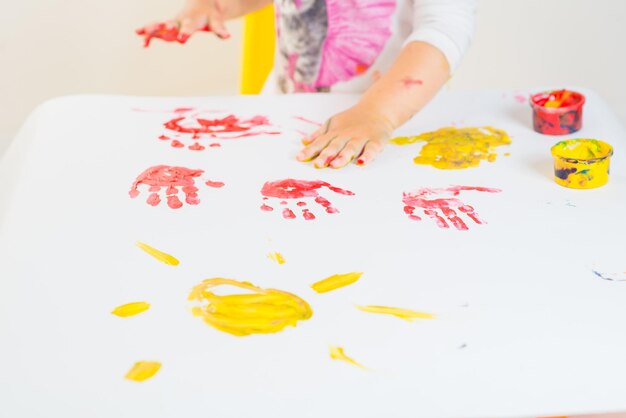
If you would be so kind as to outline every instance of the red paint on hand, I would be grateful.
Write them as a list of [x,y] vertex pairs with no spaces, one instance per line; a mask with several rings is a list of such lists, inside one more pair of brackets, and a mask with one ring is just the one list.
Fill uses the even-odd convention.
[[195,185],[195,179],[201,176],[204,171],[199,169],[193,169],[163,165],[157,165],[149,168],[139,175],[131,187],[129,194],[130,198],[135,198],[140,194],[139,187],[141,185],[148,186],[149,195],[146,201],[150,206],[158,206],[161,201],[160,190],[165,187],[165,196],[169,207],[176,210],[184,205],[177,195],[180,187],[185,196],[185,202],[190,205],[197,205],[201,202],[198,196],[198,189]]
[[459,215],[456,210],[464,214],[476,224],[484,224],[485,222],[480,219],[472,206],[467,205],[455,197],[460,195],[461,191],[473,191],[493,193],[502,192],[498,189],[481,187],[461,186],[453,186],[448,188],[431,189],[427,188],[420,189],[416,192],[403,194],[404,211],[411,220],[419,221],[422,219],[415,213],[418,209],[422,209],[423,213],[435,221],[440,228],[450,228],[449,222],[458,230],[469,230],[468,226]]
[[[316,203],[324,208],[327,213],[332,214],[340,212],[332,206],[331,202],[319,194],[319,190],[326,188],[336,193],[350,196],[355,194],[353,192],[333,186],[327,182],[289,179],[277,180],[279,181],[266,182],[261,189],[261,193],[265,202],[269,198],[280,199],[280,204],[296,200],[295,204],[302,209],[302,215],[305,220],[311,220],[315,219],[315,215],[309,209],[305,207],[307,203],[303,199],[311,199]],[[283,210],[282,214],[285,219],[294,219],[296,216],[292,210],[288,207]],[[271,211],[274,209],[264,202],[260,208],[265,211]]]
[[422,80],[418,79],[414,79],[410,77],[405,77],[405,78],[401,80],[405,88],[409,88],[415,86],[420,86],[424,84]]
[[[135,31],[137,35],[144,37],[144,47],[148,47],[153,38],[162,40],[168,42],[177,42],[183,44],[188,40],[191,35],[192,34],[180,33],[178,26],[170,23],[163,22],[159,22],[152,25],[141,28]],[[210,30],[207,24],[205,26],[197,30],[200,31],[209,32]]]

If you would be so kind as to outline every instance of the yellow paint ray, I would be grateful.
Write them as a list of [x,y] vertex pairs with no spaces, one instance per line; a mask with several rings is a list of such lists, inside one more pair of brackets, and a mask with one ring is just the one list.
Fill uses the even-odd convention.
[[174,257],[173,256],[156,249],[147,244],[137,241],[136,245],[141,249],[156,259],[166,264],[170,265],[175,266],[179,265],[179,260]]
[[416,319],[436,319],[435,315],[431,313],[423,312],[407,309],[383,306],[369,305],[365,306],[357,305],[355,306],[360,310],[370,313],[392,315],[397,317],[408,321],[412,321]]
[[347,355],[345,353],[343,347],[331,346],[330,349],[330,355],[331,359],[336,360],[342,361],[365,370],[367,368]]
[[145,311],[150,308],[150,304],[146,302],[132,302],[116,307],[111,313],[117,316],[122,317],[128,317],[136,315]]
[[268,258],[273,261],[280,265],[284,264],[285,263],[285,259],[283,255],[279,252],[272,252],[268,254],[267,257]]
[[311,285],[311,288],[318,293],[323,293],[331,291],[354,283],[362,276],[363,272],[351,272],[344,274],[337,274],[317,282]]
[[137,361],[133,366],[126,374],[125,379],[141,382],[151,378],[159,371],[161,367],[161,363],[156,361]]
[[[189,295],[188,300],[202,302],[204,305],[192,307],[192,313],[196,316],[201,317],[207,324],[219,330],[238,336],[245,336],[253,334],[266,334],[279,332],[288,326],[296,326],[298,321],[310,319],[313,313],[308,303],[294,294],[279,290],[271,289],[263,289],[246,282],[221,278],[213,278],[205,280],[193,288]],[[222,295],[215,294],[212,289],[219,286],[229,286],[246,290],[253,293]]]
[[474,127],[461,128],[447,127],[415,136],[394,138],[389,142],[399,145],[407,145],[419,142],[427,142],[422,148],[418,156],[414,158],[414,164],[430,165],[439,169],[461,169],[478,166],[483,159],[493,163],[496,159],[495,147],[511,144],[511,139],[505,131],[497,128],[487,126],[478,128]]

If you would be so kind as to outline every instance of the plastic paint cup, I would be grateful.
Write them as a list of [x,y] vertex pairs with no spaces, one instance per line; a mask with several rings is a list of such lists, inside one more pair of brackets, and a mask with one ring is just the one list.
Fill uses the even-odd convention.
[[579,189],[587,189],[599,187],[607,183],[609,176],[609,168],[610,158],[613,154],[613,149],[611,145],[605,142],[593,139],[572,139],[556,143],[551,149],[554,160],[554,178],[557,184],[565,187]]
[[549,135],[560,135],[569,134],[578,131],[582,126],[582,109],[585,102],[585,96],[580,93],[569,90],[554,90],[535,94],[530,96],[530,104],[533,110],[533,125],[536,132]]

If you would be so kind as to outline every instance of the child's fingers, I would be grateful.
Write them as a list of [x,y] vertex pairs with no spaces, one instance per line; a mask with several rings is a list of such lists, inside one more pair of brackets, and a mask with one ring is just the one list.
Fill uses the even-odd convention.
[[297,154],[296,159],[300,161],[309,161],[317,156],[329,143],[333,138],[332,136],[328,135],[323,135],[318,137],[310,143]]
[[350,140],[352,138],[349,136],[344,136],[340,137],[337,137],[330,141],[330,143],[321,151],[317,157],[313,162],[313,165],[317,168],[324,168],[330,165],[332,161],[336,158]]
[[214,16],[209,18],[208,25],[211,31],[215,33],[218,37],[222,39],[226,39],[230,37],[230,34],[226,28],[223,19],[219,16]]
[[369,140],[365,145],[362,153],[358,158],[356,162],[357,165],[362,166],[367,164],[373,161],[382,151],[384,147],[383,141],[373,140]]
[[361,154],[364,148],[368,141],[367,139],[351,139],[331,162],[330,165],[333,168],[340,168],[346,165],[352,161],[357,155]]

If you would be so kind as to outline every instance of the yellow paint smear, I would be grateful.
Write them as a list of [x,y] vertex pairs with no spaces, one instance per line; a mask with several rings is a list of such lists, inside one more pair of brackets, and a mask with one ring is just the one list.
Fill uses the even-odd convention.
[[150,308],[150,304],[146,302],[134,302],[126,304],[117,307],[110,313],[120,317],[128,317],[136,315],[145,311]]
[[354,283],[362,276],[363,272],[350,272],[352,273],[341,274],[337,274],[329,277],[323,280],[317,282],[311,285],[311,288],[318,293],[323,293],[331,291]]
[[179,265],[179,260],[172,256],[168,254],[158,250],[142,242],[137,242],[137,246],[144,251],[156,259],[166,264],[170,265],[175,266]]
[[416,319],[435,319],[436,317],[434,314],[407,309],[391,307],[381,306],[372,306],[374,305],[363,306],[357,305],[357,308],[365,312],[392,315],[397,317],[408,321],[412,321]]
[[[192,309],[193,314],[200,317],[209,325],[219,330],[238,336],[245,336],[253,334],[266,334],[279,332],[288,326],[296,326],[297,321],[310,319],[313,312],[307,302],[295,295],[284,291],[272,289],[263,289],[246,282],[241,282],[231,279],[214,278],[205,280],[193,288],[188,298],[190,300],[205,303]],[[228,286],[243,289],[249,292],[243,294],[217,295],[211,290],[219,286]]]
[[492,162],[496,159],[495,147],[511,144],[511,140],[506,131],[487,126],[478,128],[474,127],[462,128],[448,127],[416,136],[394,138],[390,142],[399,145],[406,145],[418,142],[427,142],[422,148],[418,156],[413,159],[416,164],[430,165],[439,169],[461,169],[478,166],[483,159]]
[[343,348],[334,346],[330,346],[330,356],[333,360],[337,360],[342,361],[363,369],[367,368],[350,357],[346,355]]
[[285,263],[285,259],[283,255],[281,253],[277,252],[272,252],[267,255],[267,256],[269,259],[275,262],[280,265],[284,264]]
[[141,382],[151,378],[159,371],[161,367],[161,363],[156,361],[137,361],[133,366],[126,374],[125,379]]

